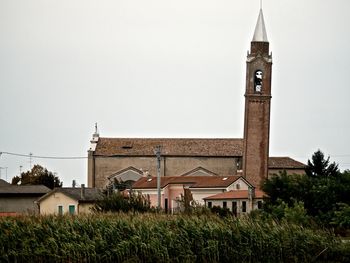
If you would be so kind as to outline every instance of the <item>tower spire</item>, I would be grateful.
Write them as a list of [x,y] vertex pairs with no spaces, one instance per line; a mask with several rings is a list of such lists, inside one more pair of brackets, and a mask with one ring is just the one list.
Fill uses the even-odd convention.
[[260,9],[258,18],[254,33],[253,39],[252,42],[268,42],[268,40],[265,26],[263,14],[262,9],[262,1],[261,3],[261,7]]

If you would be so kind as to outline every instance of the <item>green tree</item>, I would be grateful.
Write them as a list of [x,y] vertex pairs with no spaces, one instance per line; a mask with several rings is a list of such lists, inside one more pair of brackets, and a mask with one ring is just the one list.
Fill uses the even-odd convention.
[[[350,205],[350,170],[340,172],[336,163],[330,163],[329,158],[325,159],[322,152],[319,149],[312,157],[312,161],[309,161],[309,167],[307,171],[307,175],[288,175],[285,171],[270,178],[263,183],[262,190],[269,196],[264,207],[265,212],[272,214],[273,213],[281,215],[280,217],[286,217],[285,206],[291,208],[296,208],[300,211],[302,203],[307,215],[312,217],[318,222],[330,226],[332,222],[341,222],[334,219],[338,215],[342,215],[345,213],[339,213],[340,209],[344,209],[336,204],[341,203]],[[282,210],[284,213],[277,213]]]
[[22,172],[20,176],[17,176],[13,177],[12,182],[13,185],[44,185],[51,189],[55,188],[56,187],[62,187],[62,183],[58,177],[53,173],[49,171],[45,168],[37,164],[35,165],[34,165],[32,169],[26,172]]
[[306,173],[309,177],[318,178],[325,178],[334,177],[338,175],[339,173],[338,165],[334,162],[330,163],[330,159],[329,155],[327,159],[326,160],[323,153],[321,150],[317,150],[312,156],[312,161],[308,160],[308,166],[306,170],[305,169]]

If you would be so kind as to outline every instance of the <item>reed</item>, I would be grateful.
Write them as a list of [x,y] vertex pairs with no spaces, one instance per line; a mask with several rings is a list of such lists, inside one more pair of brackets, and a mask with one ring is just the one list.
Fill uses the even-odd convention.
[[311,229],[296,225],[268,220],[245,218],[238,219],[232,218],[221,219],[215,216],[189,216],[179,215],[175,216],[156,214],[99,214],[91,216],[65,216],[61,217],[49,216],[41,217],[29,216],[0,218],[0,262],[148,262],[319,262],[347,262],[350,255],[350,244],[342,242],[329,231]]

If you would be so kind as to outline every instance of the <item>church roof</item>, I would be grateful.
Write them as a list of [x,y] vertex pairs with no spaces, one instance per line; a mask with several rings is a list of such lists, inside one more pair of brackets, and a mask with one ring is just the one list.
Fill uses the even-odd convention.
[[289,157],[269,157],[269,169],[305,169],[306,167],[306,165]]
[[[226,176],[228,177],[220,176],[167,176],[165,177],[161,177],[161,188],[163,188],[170,184],[184,184],[189,185],[190,188],[225,188],[229,186],[234,182],[240,178],[243,178],[240,176]],[[142,177],[132,185],[133,189],[152,189],[157,188],[157,177]]]
[[268,42],[266,30],[264,20],[262,9],[260,9],[260,10],[254,34],[252,42]]
[[196,156],[229,157],[242,156],[243,150],[243,139],[228,139],[220,138],[214,139],[168,138],[106,138],[100,137],[93,155],[98,156],[155,156],[155,149],[158,145],[162,146],[161,154],[164,156]]

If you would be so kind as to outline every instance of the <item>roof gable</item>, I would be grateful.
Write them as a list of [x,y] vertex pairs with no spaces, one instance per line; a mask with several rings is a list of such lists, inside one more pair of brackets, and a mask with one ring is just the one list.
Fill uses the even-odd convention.
[[181,175],[182,176],[215,176],[219,175],[209,170],[199,166],[200,167],[198,167],[187,172]]
[[128,166],[130,167],[121,170],[109,176],[108,175],[108,179],[112,179],[115,178],[119,180],[120,181],[124,181],[122,182],[128,181],[130,180],[135,181],[139,180],[143,175],[143,171],[131,166]]

